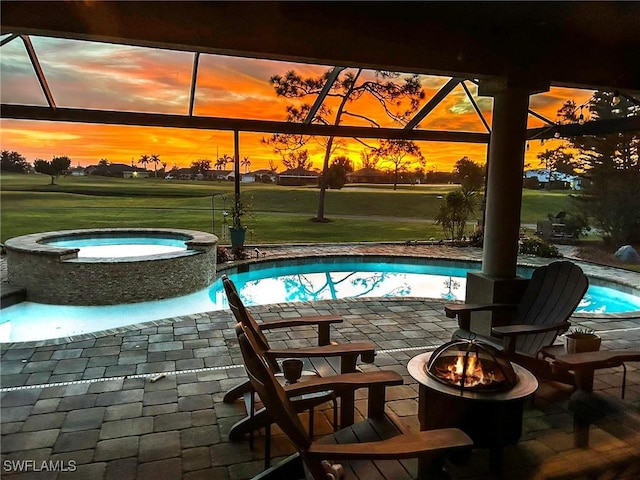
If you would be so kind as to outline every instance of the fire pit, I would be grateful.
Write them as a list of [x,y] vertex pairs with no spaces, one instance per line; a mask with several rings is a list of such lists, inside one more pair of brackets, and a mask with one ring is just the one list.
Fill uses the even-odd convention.
[[498,350],[488,345],[473,341],[462,340],[448,343],[431,352],[421,354],[409,360],[408,373],[419,382],[419,418],[421,431],[451,427],[460,428],[472,438],[475,448],[490,448],[491,470],[500,471],[502,464],[503,447],[517,443],[522,433],[522,419],[524,400],[537,390],[538,383],[533,374],[524,368],[505,359]]
[[434,351],[425,365],[426,372],[437,380],[447,385],[458,387],[462,393],[465,390],[490,392],[510,390],[517,384],[518,378],[510,362],[505,359],[495,347],[470,340],[456,340],[443,345]]

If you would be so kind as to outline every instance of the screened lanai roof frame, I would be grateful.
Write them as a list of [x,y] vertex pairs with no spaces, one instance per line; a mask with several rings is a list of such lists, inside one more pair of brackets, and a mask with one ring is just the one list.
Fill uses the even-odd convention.
[[[446,96],[456,86],[463,83],[466,79],[452,78],[442,87],[403,128],[340,126],[312,123],[317,112],[322,105],[339,75],[346,67],[333,67],[322,90],[317,96],[306,118],[301,122],[288,122],[193,115],[196,96],[200,52],[193,52],[193,63],[189,95],[188,115],[172,115],[164,113],[153,113],[77,108],[61,108],[57,104],[29,35],[12,35],[1,42],[0,47],[16,39],[22,40],[40,86],[48,107],[2,103],[2,116],[6,118],[91,123],[225,130],[267,133],[282,133],[370,138],[387,138],[457,142],[487,143],[489,139],[489,127],[469,90],[465,88],[467,97],[473,105],[488,133],[433,130],[414,130],[418,125]],[[549,125],[554,124],[549,120],[542,118]]]
[[[471,34],[453,26],[455,7],[438,4],[433,10],[442,16],[429,24],[439,26],[444,53],[426,61],[426,65],[416,69],[418,62],[404,57],[388,66],[405,73],[432,71],[436,75],[452,74],[451,80],[423,106],[422,110],[403,128],[380,128],[313,124],[311,114],[301,123],[199,116],[193,115],[198,59],[201,52],[296,61],[320,60],[328,66],[333,58],[334,80],[345,67],[382,68],[384,59],[372,65],[370,55],[363,55],[360,64],[348,42],[342,43],[346,53],[342,55],[331,45],[326,47],[326,57],[317,53],[317,20],[319,12],[325,14],[337,24],[328,30],[348,35],[365,34],[355,23],[352,32],[344,30],[344,25],[355,18],[374,24],[381,21],[379,7],[392,5],[384,2],[363,9],[358,2],[332,2],[189,2],[189,10],[174,2],[2,2],[2,32],[22,37],[50,107],[1,104],[1,115],[6,118],[110,124],[158,126],[271,133],[289,133],[327,136],[483,143],[489,142],[489,133],[416,130],[417,125],[446,95],[451,89],[465,80],[486,77],[492,69],[497,73],[507,70],[512,78],[532,73],[532,67],[514,69],[518,46],[531,48],[522,33],[506,32],[515,35],[514,45],[500,47],[498,41],[505,36],[499,30],[531,13],[531,6],[520,3],[521,15],[504,1],[501,11],[504,19],[491,25],[496,34],[481,29]],[[176,115],[57,107],[29,41],[29,34],[99,41],[194,52],[194,64],[188,115]],[[560,125],[531,112],[547,124],[543,127],[529,130],[526,137],[540,139],[598,133],[609,133],[640,129],[640,120],[636,117],[584,124]],[[400,20],[412,27],[420,17],[414,10],[429,12],[429,5],[407,5],[382,20],[397,25]],[[624,94],[633,100],[636,90],[640,91],[638,72],[624,72],[608,85],[612,89],[620,87],[631,88]],[[255,39],[230,31],[224,23],[230,18],[241,18],[256,32]],[[550,22],[548,6],[537,6],[530,25],[539,25]],[[460,4],[474,16],[488,18],[495,7],[493,2],[484,5],[485,14],[471,4]],[[582,84],[590,74],[593,87],[601,87],[599,75],[585,69],[577,73],[575,84]],[[626,36],[637,44],[637,35],[626,18],[624,25],[615,32],[620,39]],[[527,83],[552,84],[554,79],[545,79],[546,72],[535,70],[535,78],[528,78]],[[638,8],[625,6],[614,18],[621,20],[639,12]],[[561,2],[555,12],[560,18],[571,19],[570,10]],[[319,108],[330,86],[328,81],[325,90],[316,99],[311,113]],[[527,51],[533,58],[534,67],[541,62],[540,52]],[[306,45],[297,36],[300,31],[307,32]],[[470,40],[479,41],[483,35],[487,37],[479,46],[470,44]],[[273,22],[272,36],[263,36]],[[617,45],[618,49],[626,51],[633,45]],[[447,57],[449,50],[457,53],[454,60]],[[537,33],[548,33],[548,27],[538,29]],[[550,43],[542,37],[540,48]],[[380,57],[389,58],[389,53],[383,50]],[[551,72],[562,78],[567,72]],[[282,28],[283,22],[291,26],[290,31]],[[556,83],[570,84],[567,77]],[[459,23],[470,28],[468,22],[458,19]],[[421,51],[421,45],[414,45],[414,51]],[[136,25],[132,18],[144,19]],[[452,72],[451,61],[459,71]],[[567,49],[568,42],[564,39],[561,44]],[[483,60],[487,65],[479,65],[477,60]],[[621,55],[608,55],[615,60]],[[408,45],[407,40],[395,44]]]

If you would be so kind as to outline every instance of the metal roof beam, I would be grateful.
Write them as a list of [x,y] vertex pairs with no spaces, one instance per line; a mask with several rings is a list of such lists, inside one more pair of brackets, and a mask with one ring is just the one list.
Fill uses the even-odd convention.
[[34,48],[28,35],[20,35],[23,41],[29,57],[48,104],[52,109],[56,110],[56,105],[44,74],[41,67]]
[[10,42],[16,38],[20,37],[19,36],[18,34],[12,34],[7,37],[1,40],[0,43],[0,47]]
[[327,80],[321,91],[316,99],[307,116],[303,122],[305,124],[311,124],[312,121],[327,95],[340,74],[346,67],[334,67],[330,74],[328,75]]
[[467,96],[474,108],[478,116],[482,122],[486,130],[487,130],[490,134],[491,130],[478,105],[474,98],[472,97],[471,93],[466,85],[463,80],[461,84]]
[[199,63],[199,59],[200,53],[196,52],[194,55],[194,59],[193,63],[191,85],[190,89],[189,112],[189,116],[193,116],[193,111],[195,99],[195,94],[197,78],[198,67]]
[[55,110],[40,106],[0,104],[0,113],[2,118],[88,123],[200,129],[270,133],[297,134],[351,138],[400,139],[406,140],[474,143],[488,143],[489,135],[485,133],[465,132],[453,132],[430,130],[410,130],[395,128],[381,128],[311,124],[288,122],[211,117],[97,110],[59,108]]
[[407,129],[413,129],[439,104],[458,84],[465,79],[453,77],[449,80],[423,107],[407,124],[404,128]]
[[546,126],[527,130],[527,139],[551,139],[555,138],[556,131],[561,137],[594,136],[600,136],[610,134],[629,132],[640,132],[640,116],[632,116],[634,117],[618,118],[586,122],[582,125],[577,123],[571,124],[560,124],[550,127]]

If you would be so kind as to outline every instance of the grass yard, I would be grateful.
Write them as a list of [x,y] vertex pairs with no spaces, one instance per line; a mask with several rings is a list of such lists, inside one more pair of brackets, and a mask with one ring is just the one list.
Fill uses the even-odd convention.
[[[23,234],[64,229],[118,227],[167,227],[211,231],[215,219],[215,233],[221,236],[223,221],[222,210],[230,208],[233,199],[233,182],[168,181],[163,179],[118,179],[102,177],[66,177],[58,179],[56,185],[49,185],[49,177],[42,175],[3,174],[0,181],[1,204],[1,241]],[[250,199],[255,213],[242,221],[249,227],[247,242],[252,243],[394,241],[436,238],[443,238],[442,229],[433,222],[445,194],[458,187],[451,185],[401,185],[395,192],[391,186],[369,186],[349,185],[341,190],[328,190],[326,199],[325,214],[331,222],[320,224],[310,221],[316,215],[318,190],[312,187],[283,187],[274,185],[246,183],[241,185],[243,199]],[[526,190],[523,195],[522,224],[532,224],[562,210],[569,210],[571,199],[566,192],[543,192]],[[212,218],[212,197],[213,193],[221,193],[226,197],[214,196],[215,218]],[[469,232],[473,229],[476,217],[470,219]]]

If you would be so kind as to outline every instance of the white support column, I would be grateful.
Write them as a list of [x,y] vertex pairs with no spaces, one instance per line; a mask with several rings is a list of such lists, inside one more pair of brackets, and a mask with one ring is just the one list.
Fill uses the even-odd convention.
[[520,224],[520,216],[528,108],[530,91],[521,88],[507,87],[491,94],[494,98],[491,140],[489,150],[489,161],[487,177],[486,208],[484,231],[484,240],[482,272],[486,276],[496,278],[515,278]]

